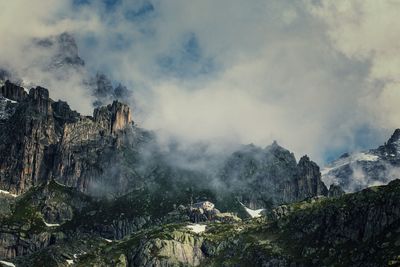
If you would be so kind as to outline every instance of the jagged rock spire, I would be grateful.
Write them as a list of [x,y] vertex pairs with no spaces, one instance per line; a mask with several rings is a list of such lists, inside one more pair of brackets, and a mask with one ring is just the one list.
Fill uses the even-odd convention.
[[12,83],[8,80],[7,80],[4,85],[0,88],[0,94],[4,97],[18,102],[23,100],[27,97],[27,93],[24,88]]
[[396,129],[388,141],[388,144],[399,144],[400,142],[399,143],[400,137],[400,129]]

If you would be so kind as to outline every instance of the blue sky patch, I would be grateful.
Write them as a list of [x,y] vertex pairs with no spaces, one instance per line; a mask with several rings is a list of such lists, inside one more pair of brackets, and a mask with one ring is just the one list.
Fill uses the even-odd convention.
[[136,21],[147,17],[155,11],[155,9],[153,5],[149,2],[146,1],[141,5],[138,7],[127,10],[124,14],[125,19],[129,20],[130,21]]

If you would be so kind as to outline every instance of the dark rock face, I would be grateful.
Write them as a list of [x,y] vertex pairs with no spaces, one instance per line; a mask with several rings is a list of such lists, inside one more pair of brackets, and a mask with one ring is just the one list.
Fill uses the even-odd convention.
[[[129,107],[118,102],[114,102],[106,107],[102,107],[95,110],[93,118],[81,117],[76,123],[69,123],[64,126],[63,134],[58,145],[55,153],[54,170],[53,176],[59,181],[67,185],[76,187],[85,192],[91,191],[90,184],[94,187],[95,181],[90,180],[103,177],[103,174],[115,164],[123,144],[127,142],[126,138],[133,135],[131,127],[133,125],[131,113]],[[130,189],[126,183],[128,180],[120,180],[120,190],[125,192]],[[120,175],[116,171],[114,175],[110,174],[109,180],[115,184],[118,180],[112,180]]]
[[248,207],[253,209],[270,207],[279,204],[291,202],[318,195],[326,195],[328,190],[322,182],[318,166],[305,155],[297,164],[294,154],[281,147],[277,143],[273,143],[272,145],[263,149],[250,145],[235,153],[228,159],[221,175],[222,179],[230,190]]
[[298,168],[297,182],[298,186],[298,190],[297,194],[298,198],[305,198],[320,195],[327,195],[328,191],[325,185],[321,180],[320,170],[317,164],[311,161],[308,156],[303,156],[300,160],[297,166]]
[[345,194],[345,192],[340,186],[335,184],[331,184],[331,185],[328,191],[328,197],[339,197]]
[[[61,182],[73,185],[85,192],[88,188],[88,179],[101,174],[102,170],[101,162],[95,160],[102,156],[105,150],[118,150],[129,131],[133,124],[131,112],[128,106],[115,101],[112,105],[95,110],[94,118],[81,116],[76,112],[71,110],[65,102],[53,102],[49,97],[48,89],[37,87],[30,90],[29,95],[26,94],[23,88],[7,83],[0,90],[11,99],[19,100],[13,115],[3,122],[4,127],[0,128],[0,188],[16,193],[23,193],[31,187],[47,180],[56,175]],[[93,158],[92,152],[97,156]],[[91,159],[94,163],[89,163]]]
[[358,191],[370,186],[375,185],[386,184],[394,179],[400,178],[400,129],[397,129],[386,143],[378,148],[367,151],[350,154],[346,153],[338,159],[330,164],[324,169],[322,171],[323,180],[328,184],[335,183],[342,187],[345,191],[350,192]]
[[50,113],[52,112],[47,90],[43,88],[38,87],[34,89],[31,89],[29,95],[17,106],[14,114],[3,124],[4,126],[0,131],[0,178],[1,188],[16,193],[20,193],[25,191],[38,182],[43,181],[43,177],[42,173],[45,172],[46,166],[42,163],[46,152],[50,146],[56,143],[58,138],[55,132],[54,125],[54,120]]
[[[400,243],[396,241],[399,237],[399,223],[400,216],[399,195],[400,183],[398,179],[385,186],[373,189],[366,189],[358,193],[345,195],[338,199],[324,199],[320,204],[323,208],[315,209],[313,213],[308,213],[307,209],[295,211],[283,220],[281,227],[287,235],[287,241],[293,248],[301,251],[301,257],[313,259],[315,266],[325,265],[358,266],[383,266],[391,258],[396,259],[393,263],[399,264],[396,252]],[[312,240],[319,240],[314,244]],[[314,209],[312,204],[309,209]]]
[[[124,231],[131,232],[131,221],[115,218],[115,213],[101,221],[98,213],[113,212],[116,207],[106,207],[99,204],[101,208],[92,210],[91,201],[80,194],[71,199],[71,190],[53,183],[17,201],[28,203],[35,202],[30,208],[58,205],[62,202],[68,203],[75,217],[85,215],[85,220],[73,219],[51,230],[42,226],[38,228],[34,223],[36,219],[26,220],[30,223],[8,226],[12,220],[6,219],[0,225],[0,255],[18,266],[36,266],[50,261],[50,266],[65,266],[66,259],[71,259],[79,266],[275,266],[365,266],[374,267],[399,265],[400,232],[398,223],[400,219],[400,181],[393,181],[389,185],[368,189],[336,198],[314,197],[301,202],[276,207],[263,219],[202,224],[204,230],[198,231],[189,230],[199,225],[190,224],[187,220],[149,225],[147,220],[142,221],[148,225],[140,231],[133,230],[130,235],[121,240],[104,240],[119,235]],[[92,231],[83,234],[82,227],[86,223]],[[19,227],[26,229],[21,236],[15,233],[20,231]],[[108,222],[109,217],[121,223]],[[49,192],[53,192],[49,197],[45,197]],[[119,229],[120,233],[112,229]]]
[[[40,87],[32,88],[27,95],[22,88],[7,82],[0,90],[10,99],[0,98],[0,109],[8,115],[0,117],[0,189],[23,195],[16,197],[6,192],[0,192],[0,257],[14,262],[19,266],[66,266],[66,258],[81,266],[347,266],[380,266],[400,264],[398,253],[400,246],[400,182],[396,180],[386,186],[374,187],[352,194],[347,194],[337,185],[331,185],[329,191],[322,182],[319,167],[305,155],[297,162],[293,154],[275,142],[264,149],[249,145],[232,154],[215,177],[208,177],[205,173],[175,166],[158,149],[151,134],[133,126],[131,108],[117,101],[94,110],[93,116],[82,116],[62,101],[54,102],[45,88]],[[400,133],[399,129],[387,143],[370,154],[361,155],[371,166],[384,159],[395,167]],[[266,208],[259,213],[265,216],[242,221],[234,214],[236,205],[250,213],[239,201],[252,209]],[[92,196],[104,196],[105,192],[113,197],[97,198]],[[352,155],[346,155],[340,160],[345,160]]]
[[7,80],[4,85],[0,89],[0,95],[8,99],[16,101],[23,101],[27,96],[27,92],[26,94],[25,89],[19,86],[12,83]]

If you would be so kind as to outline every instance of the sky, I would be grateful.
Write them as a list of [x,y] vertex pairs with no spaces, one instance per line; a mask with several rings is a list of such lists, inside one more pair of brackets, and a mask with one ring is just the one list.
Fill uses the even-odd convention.
[[53,98],[67,100],[73,108],[84,114],[91,114],[92,102],[91,95],[81,87],[82,73],[68,73],[64,79],[55,79],[39,66],[43,65],[43,59],[49,51],[32,47],[32,40],[68,32],[75,36],[79,49],[79,53],[86,63],[85,71],[89,73],[104,72],[116,83],[122,83],[132,91],[133,100],[127,100],[133,106],[135,122],[141,127],[157,131],[161,142],[168,143],[172,138],[188,145],[198,142],[208,142],[221,149],[241,144],[253,143],[264,147],[274,140],[295,153],[298,158],[305,153],[321,165],[345,152],[372,148],[383,143],[400,124],[399,86],[400,52],[399,40],[400,22],[397,18],[400,8],[400,1],[388,0],[384,1],[364,0],[345,1],[303,0],[255,0],[251,1],[231,0],[96,0],[12,0],[0,0],[0,65],[15,70],[23,79],[48,87]]

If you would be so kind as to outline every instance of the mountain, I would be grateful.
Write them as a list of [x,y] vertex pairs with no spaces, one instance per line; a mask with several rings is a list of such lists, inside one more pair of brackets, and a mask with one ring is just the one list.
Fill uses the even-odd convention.
[[[133,123],[130,108],[123,104],[116,102],[105,107],[95,109],[93,116],[82,116],[78,113],[70,109],[67,103],[60,101],[56,102],[49,98],[48,90],[41,87],[32,88],[28,93],[22,88],[7,81],[0,90],[5,98],[12,101],[5,100],[7,109],[3,110],[4,115],[1,122],[2,126],[0,130],[0,188],[18,194],[25,192],[31,187],[46,181],[53,177],[65,184],[73,185],[83,191],[91,191],[89,179],[98,175],[102,168],[107,168],[108,160],[121,152],[124,144],[131,142],[140,142],[141,134],[138,129],[126,126]],[[134,133],[129,134],[125,131],[133,131],[138,130]],[[128,135],[133,138],[127,140]]]
[[72,35],[66,32],[59,35],[52,36],[45,38],[32,40],[37,47],[42,49],[45,51],[50,51],[52,56],[45,58],[47,65],[44,67],[50,70],[60,70],[60,69],[65,71],[69,68],[73,68],[77,70],[85,65],[84,60],[79,56],[77,43]]
[[[92,106],[98,107],[116,100],[128,99],[131,95],[131,91],[125,86],[120,83],[113,84],[112,79],[104,73],[99,72],[93,76],[88,70],[84,60],[79,53],[79,48],[74,36],[67,32],[50,36],[43,38],[34,38],[27,46],[41,56],[33,61],[32,65],[25,66],[28,70],[31,69],[40,73],[39,78],[40,82],[43,75],[48,79],[62,83],[71,80],[76,82],[75,86],[79,86],[88,92],[94,100]],[[39,81],[30,80],[37,76],[32,77],[32,73],[28,72],[28,78],[26,81],[24,70],[20,73],[12,69],[0,68],[0,87],[8,80],[17,85],[28,87],[37,86]]]
[[[27,93],[25,89],[7,81],[0,91],[6,100],[2,101],[6,107],[3,118],[0,122],[3,126],[0,130],[0,189],[19,194],[24,193],[32,187],[53,179],[62,184],[76,188],[85,193],[103,195],[122,195],[137,188],[155,186],[164,186],[176,191],[178,186],[191,190],[216,190],[221,200],[236,197],[250,207],[275,205],[318,195],[327,195],[328,191],[320,179],[319,167],[305,156],[297,164],[293,154],[275,143],[263,150],[253,146],[248,146],[233,154],[215,170],[215,174],[211,175],[203,170],[194,170],[176,165],[168,159],[172,156],[162,152],[158,147],[155,136],[151,133],[135,126],[131,109],[126,105],[116,101],[106,106],[95,108],[92,116],[83,116],[71,110],[66,102],[52,100],[47,89],[40,87],[33,88]],[[248,190],[254,193],[250,199]],[[241,181],[245,186],[238,187]],[[217,187],[222,186],[224,191]]]
[[399,265],[400,231],[399,227],[400,213],[400,181],[396,180],[385,186],[373,187],[354,194],[348,194],[337,198],[315,197],[301,202],[275,207],[262,218],[241,221],[221,222],[208,222],[201,224],[192,224],[182,211],[168,212],[162,209],[153,209],[155,203],[160,203],[159,199],[154,199],[150,202],[142,202],[144,192],[138,192],[113,200],[96,200],[73,189],[59,184],[54,181],[32,188],[25,194],[16,198],[6,195],[0,195],[0,199],[9,201],[8,210],[0,212],[0,256],[6,264],[14,264],[18,266],[217,266],[395,266]]
[[321,180],[319,168],[314,162],[310,161],[309,156],[303,156],[297,164],[294,154],[280,146],[275,142],[264,149],[262,149],[253,145],[249,145],[231,155],[226,162],[221,174],[221,179],[230,191],[239,196],[239,200],[254,209],[273,206],[280,203],[288,203],[319,195],[328,195],[328,190]]
[[386,184],[394,179],[400,178],[400,129],[396,129],[395,131],[385,144],[377,148],[366,151],[342,155],[339,159],[335,160],[322,170],[322,180],[330,184],[334,183],[340,185],[345,191],[350,192],[358,191],[372,185],[377,185]]
[[[345,194],[339,184],[331,184],[329,190],[322,181],[319,167],[306,155],[296,161],[295,155],[275,142],[264,148],[253,145],[242,146],[235,152],[216,158],[206,153],[205,145],[181,152],[178,144],[171,144],[169,150],[160,147],[155,133],[137,127],[132,109],[127,105],[118,101],[95,108],[92,116],[84,116],[72,110],[66,102],[51,100],[48,89],[38,86],[29,90],[6,80],[0,90],[0,266],[260,266],[395,266],[400,264],[400,204],[400,180],[395,180],[384,186],[375,186],[356,193]],[[383,162],[391,167],[396,166],[400,132],[397,130],[385,145],[367,152],[343,156],[340,160],[356,159],[383,178],[390,172],[380,173],[378,162]],[[338,163],[337,169],[332,165],[329,171],[333,172],[345,166]]]

